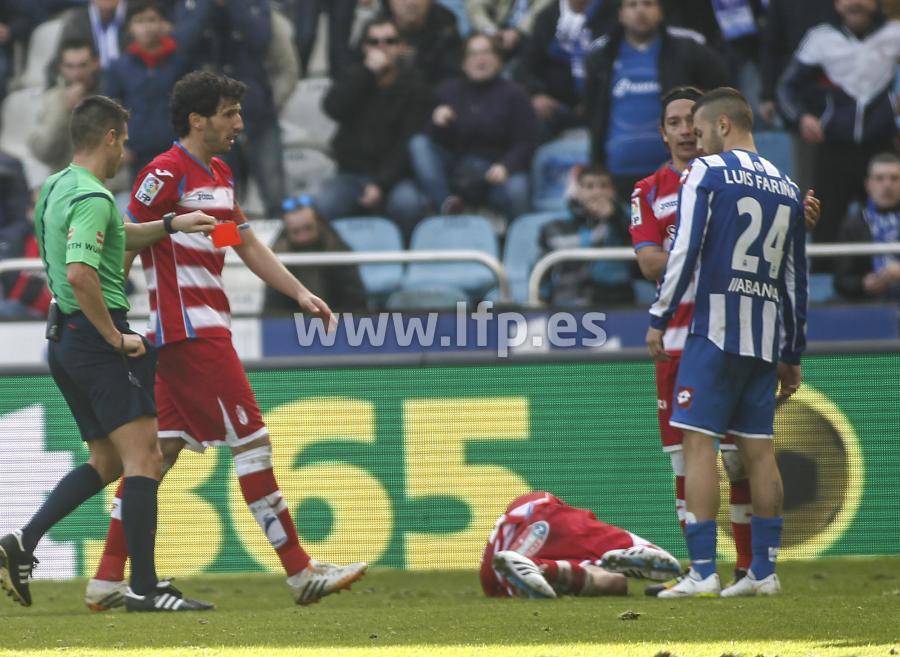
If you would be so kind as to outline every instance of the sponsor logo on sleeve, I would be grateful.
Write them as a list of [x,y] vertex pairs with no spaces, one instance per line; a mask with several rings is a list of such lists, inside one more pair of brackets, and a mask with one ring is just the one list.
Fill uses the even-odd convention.
[[693,399],[693,388],[684,386],[680,386],[677,392],[676,401],[679,407],[686,409],[691,407]]
[[174,178],[174,174],[169,171],[164,169],[156,168],[155,171],[156,176],[160,177],[170,177]]
[[640,202],[639,196],[636,189],[635,192],[632,196],[631,203],[631,227],[633,228],[642,225],[642,220]]
[[152,173],[148,173],[133,196],[139,201],[146,206],[150,206],[162,188],[164,184],[162,180]]
[[101,246],[104,244],[105,235],[103,231],[97,231],[96,234],[96,243]]

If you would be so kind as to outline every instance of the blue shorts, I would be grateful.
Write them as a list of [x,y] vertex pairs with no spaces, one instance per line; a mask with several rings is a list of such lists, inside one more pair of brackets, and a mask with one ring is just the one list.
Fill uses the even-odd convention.
[[[87,441],[108,437],[112,431],[142,416],[156,416],[154,392],[156,361],[156,349],[145,340],[146,354],[138,358],[127,358],[107,343],[83,314],[79,312],[63,316],[60,342],[49,342],[48,362],[52,376],[63,395],[73,415],[83,440]],[[115,326],[123,333],[135,333],[128,328],[124,311],[111,311]]]
[[681,429],[696,431],[720,438],[728,434],[746,438],[772,438],[776,399],[777,368],[775,363],[766,362],[761,359],[724,352],[704,337],[690,334],[683,351],[676,381],[670,425]]

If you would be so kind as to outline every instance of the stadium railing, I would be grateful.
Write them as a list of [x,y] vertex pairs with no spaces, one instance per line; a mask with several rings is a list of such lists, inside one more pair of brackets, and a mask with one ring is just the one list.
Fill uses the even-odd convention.
[[[613,248],[583,248],[561,249],[548,254],[536,262],[530,274],[528,285],[528,306],[543,306],[540,296],[540,282],[551,268],[563,262],[580,261],[601,261],[636,260],[636,255],[631,247],[615,247]],[[886,243],[843,243],[811,244],[807,246],[807,256],[814,257],[855,256],[900,254],[900,242]]]

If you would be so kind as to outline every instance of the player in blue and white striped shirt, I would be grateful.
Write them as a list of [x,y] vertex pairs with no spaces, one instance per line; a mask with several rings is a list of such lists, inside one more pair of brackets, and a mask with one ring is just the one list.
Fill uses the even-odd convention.
[[800,354],[804,350],[807,301],[807,269],[802,197],[796,185],[769,162],[757,154],[752,135],[752,112],[746,100],[735,89],[721,88],[705,94],[694,106],[694,126],[701,152],[709,154],[691,162],[680,193],[677,231],[657,300],[651,308],[647,344],[656,359],[666,359],[661,336],[692,279],[697,279],[694,316],[678,373],[671,424],[683,430],[686,473],[687,524],[684,530],[692,563],[691,575],[659,597],[717,595],[722,590],[715,570],[716,527],[719,497],[716,451],[711,439],[734,434],[750,477],[754,513],[751,523],[753,559],[748,577],[721,592],[724,597],[778,592],[781,588],[773,568],[781,538],[783,491],[772,442],[777,380],[781,382],[781,399],[795,393],[801,381]]

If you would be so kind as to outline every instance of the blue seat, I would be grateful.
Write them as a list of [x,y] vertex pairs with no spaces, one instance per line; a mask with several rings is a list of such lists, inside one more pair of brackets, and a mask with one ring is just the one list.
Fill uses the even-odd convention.
[[564,209],[566,204],[565,193],[570,169],[577,164],[586,164],[589,159],[589,141],[586,137],[575,139],[565,139],[549,142],[539,147],[536,152],[532,164],[532,198],[534,208],[539,211],[548,211]]
[[826,273],[812,273],[809,278],[809,302],[816,304],[824,304],[834,299],[835,295],[834,280],[833,275]]
[[468,294],[458,288],[450,286],[428,287],[404,289],[393,292],[388,298],[385,305],[386,309],[392,311],[429,310],[455,310],[458,302],[469,303]]
[[539,241],[541,228],[551,221],[567,217],[566,213],[561,211],[524,214],[518,217],[512,222],[507,231],[503,259],[503,263],[509,278],[511,300],[518,303],[527,303],[528,281],[532,268],[541,255]]
[[[353,251],[403,251],[403,240],[399,228],[390,220],[380,217],[354,217],[334,220],[330,224]],[[400,263],[359,265],[360,276],[369,294],[375,297],[384,297],[400,287],[404,272],[404,265]]]
[[634,280],[633,287],[635,300],[635,304],[642,308],[648,308],[655,302],[657,291],[657,287],[655,283],[645,280]]
[[781,173],[792,176],[793,172],[792,145],[790,135],[785,131],[774,130],[770,131],[762,131],[754,133],[754,140],[759,154],[777,167]]
[[[483,217],[475,215],[431,216],[419,223],[413,231],[410,243],[410,250],[449,250],[468,249],[482,251],[496,258],[498,254],[497,239],[491,222]],[[405,289],[429,287],[456,287],[477,298],[495,284],[495,276],[486,266],[474,262],[453,263],[410,263],[403,285]]]

